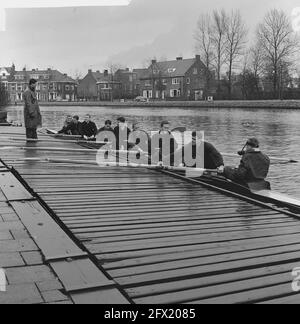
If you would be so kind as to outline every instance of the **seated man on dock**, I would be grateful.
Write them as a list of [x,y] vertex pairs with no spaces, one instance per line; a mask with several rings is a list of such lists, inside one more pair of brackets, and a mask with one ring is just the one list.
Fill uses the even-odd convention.
[[259,142],[256,138],[250,138],[247,142],[243,150],[238,154],[243,155],[242,159],[238,168],[227,167],[226,166],[224,170],[220,168],[220,173],[224,173],[225,177],[233,181],[250,188],[250,189],[257,190],[270,189],[270,184],[265,180],[268,174],[270,166],[270,161],[269,157],[261,152]]
[[98,131],[97,127],[95,123],[91,121],[91,115],[87,114],[85,117],[85,121],[81,124],[81,134],[85,140],[94,141],[96,140],[97,131]]

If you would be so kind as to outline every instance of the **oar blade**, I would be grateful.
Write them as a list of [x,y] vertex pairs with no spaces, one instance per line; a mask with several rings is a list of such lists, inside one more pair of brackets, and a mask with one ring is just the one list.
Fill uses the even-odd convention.
[[187,178],[198,178],[203,176],[204,172],[204,170],[201,170],[193,168],[187,168],[185,172],[187,174],[185,174]]

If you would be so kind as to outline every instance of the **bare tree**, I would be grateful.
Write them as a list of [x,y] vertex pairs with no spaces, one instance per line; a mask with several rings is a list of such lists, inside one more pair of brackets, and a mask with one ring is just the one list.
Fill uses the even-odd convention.
[[205,15],[201,15],[199,19],[197,24],[197,28],[195,32],[194,37],[196,41],[196,49],[200,55],[201,59],[204,64],[206,68],[205,77],[206,75],[206,90],[208,91],[210,88],[210,84],[213,66],[214,59],[213,36],[213,30],[211,17],[207,14]]
[[226,23],[226,41],[225,48],[226,62],[228,66],[228,85],[229,99],[231,98],[232,92],[232,81],[233,72],[235,68],[235,65],[239,60],[245,48],[247,33],[248,33],[245,25],[242,19],[240,11],[232,11],[232,12]]
[[228,18],[226,13],[224,9],[220,11],[216,11],[218,10],[213,11],[212,18],[212,38],[214,50],[214,63],[218,85],[218,93],[220,93],[221,87],[221,73],[222,69],[225,59],[225,47],[226,27]]
[[274,96],[276,97],[280,95],[280,90],[281,78],[283,67],[292,63],[292,58],[298,47],[297,39],[292,27],[292,23],[290,18],[286,13],[281,10],[274,9],[267,13],[263,21],[259,26],[257,30],[257,38],[259,43],[263,50],[263,54],[265,59],[265,65],[270,69],[269,73],[272,77]]

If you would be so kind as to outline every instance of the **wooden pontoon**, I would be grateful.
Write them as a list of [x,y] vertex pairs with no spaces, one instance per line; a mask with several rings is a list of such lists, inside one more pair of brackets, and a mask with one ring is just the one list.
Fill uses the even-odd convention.
[[[1,151],[1,157],[7,165],[14,167],[13,172],[26,187],[77,244],[84,249],[108,278],[114,282],[129,302],[140,304],[197,303],[300,303],[299,295],[292,290],[292,270],[300,265],[300,221],[295,202],[275,204],[266,197],[264,201],[251,196],[223,188],[212,179],[187,179],[180,174],[139,168],[122,168],[68,163],[67,159],[94,161],[95,157],[83,153],[28,151],[12,149]],[[32,158],[66,159],[66,163],[52,163],[25,159]],[[76,144],[62,142],[61,147],[78,148]],[[35,143],[36,148],[44,144]],[[9,141],[1,144],[9,146]]]

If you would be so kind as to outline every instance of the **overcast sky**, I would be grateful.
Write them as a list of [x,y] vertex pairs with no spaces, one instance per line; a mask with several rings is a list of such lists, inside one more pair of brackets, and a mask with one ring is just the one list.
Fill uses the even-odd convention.
[[7,28],[5,32],[0,32],[0,66],[9,66],[14,62],[19,70],[26,65],[28,69],[53,67],[74,76],[78,70],[83,76],[90,67],[96,70],[105,68],[107,61],[120,63],[129,67],[142,67],[148,59],[152,57],[173,59],[179,55],[189,58],[195,54],[193,35],[197,20],[200,14],[216,9],[240,9],[251,32],[269,9],[276,7],[284,10],[290,14],[293,8],[300,6],[299,0],[133,0],[128,7],[67,8],[49,9],[13,9],[7,10]]

